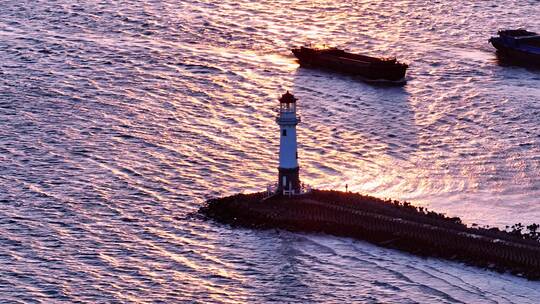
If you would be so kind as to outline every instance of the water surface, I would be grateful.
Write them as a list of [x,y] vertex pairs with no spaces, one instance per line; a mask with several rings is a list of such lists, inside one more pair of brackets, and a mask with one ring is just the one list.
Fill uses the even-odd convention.
[[[500,65],[487,39],[499,29],[519,27],[540,31],[538,1],[252,1],[67,1],[4,1],[0,10],[0,294],[1,302],[74,303],[207,302],[226,303],[281,302],[500,303],[535,303],[540,296],[539,283],[436,259],[424,259],[345,238],[274,231],[235,230],[190,216],[210,197],[262,190],[277,178],[278,127],[274,121],[278,96],[288,89],[298,97],[302,122],[298,127],[302,180],[314,186],[327,189],[349,189],[373,195],[405,200],[451,215],[461,216],[467,223],[499,226],[540,221],[540,73],[536,70]],[[394,56],[410,64],[406,86],[389,88],[366,85],[350,77],[299,68],[288,49],[305,43],[334,45],[368,54]]]

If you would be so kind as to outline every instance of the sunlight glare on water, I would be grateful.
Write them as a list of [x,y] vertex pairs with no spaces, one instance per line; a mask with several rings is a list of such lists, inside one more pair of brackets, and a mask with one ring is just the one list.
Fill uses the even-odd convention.
[[[278,97],[288,89],[298,97],[302,122],[298,127],[301,179],[319,188],[344,190],[345,183],[354,191],[408,201],[475,223],[500,226],[537,222],[540,215],[540,74],[538,70],[500,65],[487,39],[499,29],[520,27],[540,31],[538,1],[150,1],[4,1],[0,11],[0,148],[0,300],[15,303],[152,303],[156,302],[241,303],[337,303],[342,302],[395,303],[535,303],[540,296],[540,285],[520,278],[435,259],[425,259],[344,238],[283,232],[235,229],[202,220],[192,214],[210,197],[262,190],[277,177],[278,128],[274,120]],[[289,49],[306,44],[336,46],[370,55],[393,57],[410,65],[404,87],[371,86],[347,76],[299,68]]]

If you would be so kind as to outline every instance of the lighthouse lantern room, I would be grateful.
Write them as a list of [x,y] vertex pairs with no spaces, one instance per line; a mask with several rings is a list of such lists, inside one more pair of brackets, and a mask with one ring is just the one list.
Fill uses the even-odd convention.
[[292,195],[301,193],[301,185],[299,177],[299,169],[297,148],[296,125],[300,122],[300,118],[296,113],[296,103],[297,99],[287,91],[287,92],[280,97],[280,105],[278,117],[276,119],[277,124],[280,126],[280,139],[279,162],[279,166],[278,193],[280,193]]

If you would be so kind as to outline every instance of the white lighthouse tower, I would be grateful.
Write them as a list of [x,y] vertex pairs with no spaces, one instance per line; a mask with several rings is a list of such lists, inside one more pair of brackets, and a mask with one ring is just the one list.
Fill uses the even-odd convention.
[[296,103],[297,99],[287,91],[279,100],[280,102],[280,107],[278,116],[275,120],[280,127],[280,139],[279,162],[279,166],[278,193],[289,194],[300,194],[301,190],[301,186],[299,176],[299,169],[297,148],[296,125],[300,122],[300,118],[296,114]]

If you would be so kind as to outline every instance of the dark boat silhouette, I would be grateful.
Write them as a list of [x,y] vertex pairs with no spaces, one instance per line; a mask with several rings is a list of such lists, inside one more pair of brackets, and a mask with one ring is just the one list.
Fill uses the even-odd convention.
[[316,48],[301,47],[292,49],[293,54],[297,57],[299,62],[302,67],[310,67],[321,68],[358,76],[367,81],[373,81],[394,82],[403,83],[408,65],[403,63],[398,62],[395,58],[379,58],[356,54],[351,53],[337,48],[320,49]]
[[537,33],[528,31],[521,29],[515,30],[504,30],[498,31],[498,37],[491,37],[489,41],[497,50],[498,54],[505,58],[517,63],[526,64],[540,65],[540,37]]

